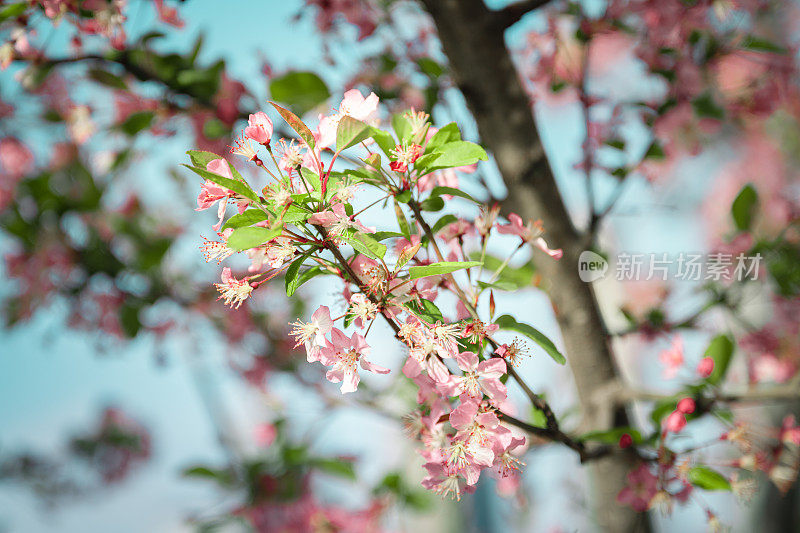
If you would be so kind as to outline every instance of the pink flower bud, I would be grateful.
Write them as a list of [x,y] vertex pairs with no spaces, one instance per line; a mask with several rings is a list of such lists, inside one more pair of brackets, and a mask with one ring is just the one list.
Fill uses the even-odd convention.
[[677,410],[669,415],[666,420],[665,425],[665,429],[670,432],[676,433],[681,431],[685,427],[687,422],[683,413]]
[[697,372],[701,377],[706,378],[710,376],[714,369],[714,362],[713,358],[709,357],[704,357],[700,362],[697,367]]
[[689,414],[694,412],[696,406],[695,401],[691,398],[686,397],[680,400],[677,405],[677,411],[685,414]]
[[244,129],[245,136],[260,144],[265,145],[269,144],[271,136],[273,132],[273,124],[265,112],[259,112],[249,115],[248,126]]
[[625,449],[629,447],[633,444],[633,440],[630,434],[626,433],[620,437],[619,442],[619,446],[621,449]]

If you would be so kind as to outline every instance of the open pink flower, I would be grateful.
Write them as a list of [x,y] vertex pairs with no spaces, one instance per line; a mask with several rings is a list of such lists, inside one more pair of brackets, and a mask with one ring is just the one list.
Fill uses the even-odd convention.
[[412,143],[410,144],[396,145],[395,149],[390,154],[395,158],[389,165],[391,170],[402,173],[408,171],[408,165],[412,164],[423,154],[423,147],[417,144]]
[[306,350],[308,362],[313,362],[319,360],[320,350],[326,346],[326,340],[325,336],[333,330],[333,321],[330,315],[330,309],[326,306],[320,306],[313,314],[310,322],[306,323],[300,321],[290,324],[295,327],[288,333],[295,338],[296,342],[295,347],[303,344]]
[[490,398],[496,400],[504,400],[507,395],[507,389],[499,378],[507,372],[506,362],[498,357],[479,362],[478,356],[472,352],[467,351],[457,355],[456,360],[459,366],[464,372],[463,376],[455,378],[455,394],[464,394],[475,399],[481,399],[484,393]]
[[[468,484],[466,478],[461,474],[457,468],[449,464],[437,461],[424,463],[423,467],[427,470],[428,474],[422,481],[422,486],[427,489],[435,492],[443,497],[448,496],[457,500],[460,500],[462,492],[474,492],[474,484]],[[479,467],[469,466],[467,468],[476,481],[480,473]]]
[[561,249],[551,249],[543,238],[544,229],[542,228],[541,221],[535,221],[529,220],[527,224],[523,224],[522,219],[516,214],[512,213],[508,215],[509,224],[498,226],[498,232],[502,234],[510,234],[519,236],[525,243],[528,243],[540,249],[555,259],[560,259],[564,253]]
[[[499,420],[493,411],[481,411],[479,403],[471,399],[467,399],[450,413],[449,422],[457,431],[448,450],[448,462],[462,468],[467,464],[471,464],[490,468],[495,462],[495,454],[494,450],[498,435],[495,430],[499,425]],[[464,472],[466,478],[468,473]],[[498,449],[503,447],[498,445]]]
[[342,383],[340,390],[343,394],[355,391],[360,381],[357,369],[359,365],[366,371],[383,374],[389,373],[389,369],[384,368],[367,361],[366,357],[371,350],[364,337],[356,332],[349,339],[341,330],[334,328],[331,332],[331,340],[326,340],[326,347],[320,351],[320,360],[324,365],[333,367],[326,373],[326,378],[333,383]]
[[237,280],[231,273],[231,268],[225,267],[222,272],[221,277],[222,283],[214,284],[221,295],[218,299],[224,299],[224,303],[234,308],[238,308],[251,294],[253,290],[253,286],[249,284],[248,279]]
[[365,226],[356,219],[347,215],[344,204],[338,203],[332,206],[331,209],[313,214],[308,220],[313,224],[320,225],[327,228],[336,236],[340,236],[348,229],[352,229],[366,233],[376,233],[376,227],[369,227]]
[[[228,198],[233,194],[229,189],[220,186],[210,180],[206,180],[201,187],[201,191],[197,200],[198,206],[196,210],[198,211],[207,209],[217,202],[219,202],[218,212],[219,222],[213,227],[214,231],[219,231],[222,225]],[[228,164],[224,159],[216,159],[209,162],[206,167],[208,171],[229,179],[233,179],[232,173]]]
[[260,111],[249,115],[248,126],[243,130],[246,137],[260,144],[265,145],[269,144],[273,131],[273,124],[270,118],[263,112]]
[[327,147],[335,144],[338,125],[342,117],[349,116],[355,119],[372,124],[377,123],[378,115],[378,106],[379,98],[374,92],[365,98],[358,89],[351,89],[344,94],[344,97],[336,113],[321,118],[318,128],[319,136],[318,144],[322,147]]

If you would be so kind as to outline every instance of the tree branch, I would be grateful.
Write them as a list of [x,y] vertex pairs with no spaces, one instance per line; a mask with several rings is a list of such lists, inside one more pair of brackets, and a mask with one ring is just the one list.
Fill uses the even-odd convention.
[[[530,101],[506,47],[504,29],[481,0],[421,0],[436,24],[444,53],[448,57],[450,71],[476,121],[482,142],[493,155],[510,194],[503,202],[504,213],[515,212],[526,218],[541,219],[548,234],[548,241],[563,249],[564,255],[559,262],[538,253],[534,259],[553,303],[583,412],[590,429],[603,431],[616,426],[629,425],[624,409],[617,409],[609,419],[603,419],[593,401],[594,393],[618,375],[609,345],[609,338],[591,286],[578,279],[578,260],[584,244],[567,211],[537,132]],[[641,520],[633,510],[618,507],[615,496],[626,484],[626,475],[636,465],[628,454],[611,454],[592,463],[593,485],[592,505],[600,528],[609,531],[635,531],[641,528]],[[534,7],[530,3],[520,2],[510,13]],[[519,18],[515,15],[505,18],[512,23]]]
[[495,12],[495,16],[501,28],[507,28],[513,25],[520,20],[525,15],[549,3],[551,0],[522,0],[511,4],[502,9]]

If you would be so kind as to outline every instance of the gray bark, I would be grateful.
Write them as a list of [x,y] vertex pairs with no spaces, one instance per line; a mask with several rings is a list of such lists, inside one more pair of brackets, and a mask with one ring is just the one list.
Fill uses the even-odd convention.
[[[609,429],[595,407],[597,397],[608,383],[618,377],[603,322],[591,286],[580,281],[577,275],[578,257],[585,245],[583,237],[575,228],[566,209],[538,135],[529,98],[523,88],[504,42],[504,23],[479,0],[421,0],[435,22],[453,79],[463,94],[476,120],[482,142],[493,154],[510,194],[503,202],[503,210],[516,212],[524,218],[541,218],[547,233],[547,240],[551,246],[563,249],[564,255],[560,262],[547,258],[536,262],[554,306],[583,412],[589,429]],[[614,454],[590,464],[592,516],[601,530],[615,533],[649,530],[646,517],[616,503],[616,495],[625,485],[626,475],[633,466],[632,458],[623,454]],[[615,414],[615,424],[626,423],[626,413],[622,411]]]

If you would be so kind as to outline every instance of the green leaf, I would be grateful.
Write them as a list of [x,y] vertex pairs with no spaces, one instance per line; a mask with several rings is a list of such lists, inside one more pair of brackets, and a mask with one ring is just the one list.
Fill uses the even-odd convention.
[[432,324],[438,321],[442,321],[443,317],[442,313],[434,303],[424,298],[420,298],[419,302],[415,301],[408,302],[403,305],[415,312],[413,313],[427,322]]
[[397,144],[391,134],[382,130],[373,127],[372,137],[387,157],[391,158],[391,153],[395,148]]
[[440,197],[429,197],[429,198],[420,203],[420,210],[425,211],[434,212],[442,210],[444,207],[444,200]]
[[428,173],[435,170],[465,166],[471,165],[481,160],[487,161],[488,157],[484,149],[477,144],[466,141],[454,141],[443,145],[437,150],[438,156],[421,172]]
[[531,409],[531,418],[530,422],[533,426],[541,428],[547,428],[547,418],[543,411],[537,408],[532,406]]
[[352,480],[356,480],[356,476],[353,463],[345,460],[332,458],[315,458],[310,461],[311,466],[327,473]]
[[153,111],[142,111],[140,112],[132,113],[120,126],[120,130],[129,136],[134,136],[143,130],[147,129],[151,124],[156,116]]
[[283,223],[298,224],[306,221],[311,215],[311,213],[301,208],[292,203],[283,215],[281,219]]
[[492,283],[488,283],[483,281],[477,281],[478,285],[483,289],[491,289],[503,291],[515,291],[519,289],[519,285],[510,281],[499,280]]
[[731,491],[731,485],[725,477],[713,469],[703,466],[694,466],[689,472],[687,477],[690,482],[699,488],[710,491]]
[[733,353],[734,345],[731,339],[726,335],[718,335],[713,339],[704,353],[704,357],[711,357],[714,361],[714,368],[711,374],[706,380],[708,383],[716,385],[723,379],[728,369]]
[[482,265],[482,263],[478,261],[469,261],[465,262],[440,262],[422,266],[417,266],[409,268],[410,279],[417,279],[431,276],[447,274],[453,272],[464,269]]
[[455,122],[451,122],[437,131],[428,142],[426,146],[426,153],[430,153],[435,151],[440,147],[450,142],[460,141],[461,137],[459,129]]
[[207,167],[208,163],[216,159],[222,159],[222,157],[218,155],[211,152],[206,151],[194,150],[190,150],[185,153],[190,156],[193,166],[203,168]]
[[756,36],[751,35],[744,38],[740,43],[740,47],[746,49],[761,52],[769,52],[773,53],[784,54],[787,52],[786,48],[767,40]]
[[501,329],[515,331],[526,336],[542,347],[551,358],[559,364],[564,365],[566,362],[566,358],[557,348],[551,340],[537,329],[527,324],[517,322],[515,318],[509,315],[501,315],[495,322]]
[[258,209],[248,209],[242,213],[234,215],[229,219],[227,221],[222,228],[223,230],[229,228],[237,228],[245,226],[250,226],[259,222],[263,222],[269,218],[265,212]]
[[678,400],[676,397],[672,399],[667,399],[659,401],[654,407],[651,412],[650,417],[656,427],[660,427],[663,418],[676,409]]
[[477,204],[483,203],[477,200],[467,193],[455,188],[443,186],[436,186],[431,192],[431,197],[438,197],[443,195],[447,195],[456,196],[466,199],[473,202]]
[[310,253],[306,253],[292,262],[285,272],[284,277],[286,292],[287,296],[292,296],[300,285],[299,280],[299,271],[305,260],[309,257]]
[[128,90],[128,87],[124,80],[118,76],[106,70],[98,69],[90,69],[87,74],[90,79],[100,84],[111,88],[123,90]]
[[205,137],[209,139],[222,139],[228,136],[230,132],[230,128],[218,118],[214,117],[209,119],[204,122],[202,130]]
[[640,444],[642,441],[641,433],[637,430],[629,427],[620,427],[605,431],[595,431],[586,433],[577,438],[582,441],[593,441],[608,444],[617,444],[622,436],[622,435],[626,434],[630,435],[635,444]]
[[753,216],[757,206],[758,200],[758,195],[756,190],[751,183],[747,183],[741,190],[733,202],[731,209],[731,213],[736,226],[739,231],[749,231],[752,223]]
[[663,149],[656,139],[654,140],[648,148],[644,156],[645,159],[651,159],[660,160],[665,159],[666,155]]
[[692,101],[692,105],[695,113],[698,117],[706,118],[710,118],[718,120],[722,120],[725,115],[724,109],[717,104],[710,93],[706,92]]
[[17,3],[10,4],[0,9],[0,22],[4,21],[11,18],[16,18],[24,13],[28,6],[28,2],[21,2]]
[[382,259],[384,256],[387,250],[386,246],[380,243],[369,234],[358,232],[350,234],[345,234],[341,237],[345,242],[354,248],[354,250],[374,259]]
[[412,131],[412,126],[402,114],[394,114],[391,118],[392,126],[401,144],[405,141],[411,140],[410,139]]
[[431,229],[432,234],[436,235],[445,227],[453,223],[458,221],[458,219],[455,215],[451,214],[446,214],[439,219],[433,226]]
[[185,477],[211,479],[223,485],[229,485],[233,483],[234,479],[232,472],[226,469],[214,469],[203,466],[195,466],[187,468],[182,471],[182,475]]
[[412,194],[410,190],[404,190],[394,196],[395,200],[400,203],[405,203],[407,204],[412,198]]
[[280,226],[273,228],[268,228],[253,226],[249,227],[242,227],[234,230],[227,241],[227,246],[234,250],[241,251],[251,249],[271,240],[280,235],[282,229]]
[[271,97],[275,100],[286,104],[301,116],[327,100],[331,95],[324,81],[313,72],[295,71],[278,78],[273,79],[269,86]]
[[372,135],[373,128],[369,125],[361,121],[346,115],[341,118],[337,127],[336,142],[336,147],[338,153],[368,138]]
[[432,59],[428,57],[422,57],[417,59],[417,64],[419,67],[421,72],[434,79],[440,77],[444,72],[444,67]]
[[300,118],[290,111],[280,106],[273,102],[269,102],[281,115],[287,123],[303,140],[309,148],[313,150],[315,146],[314,136],[310,129],[304,124]]
[[381,241],[390,238],[396,238],[405,237],[402,233],[390,231],[379,231],[370,235],[377,241]]
[[241,181],[224,177],[205,169],[184,164],[183,166],[191,170],[200,176],[255,202],[261,202],[257,194],[243,181]]

